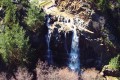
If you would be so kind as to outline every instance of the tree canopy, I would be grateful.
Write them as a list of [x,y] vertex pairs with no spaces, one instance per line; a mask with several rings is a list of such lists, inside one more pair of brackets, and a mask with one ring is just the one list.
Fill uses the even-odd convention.
[[26,60],[26,56],[29,48],[28,41],[29,39],[25,37],[25,31],[17,24],[15,24],[11,27],[13,28],[10,28],[6,26],[5,27],[4,31],[1,33],[0,34],[0,54],[1,54],[4,61],[6,62],[10,62],[15,60],[16,61],[22,62]]

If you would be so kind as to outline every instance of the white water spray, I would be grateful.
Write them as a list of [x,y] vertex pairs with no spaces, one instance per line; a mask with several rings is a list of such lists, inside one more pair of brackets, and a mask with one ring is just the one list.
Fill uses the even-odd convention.
[[48,15],[46,19],[47,19],[47,20],[46,24],[48,28],[48,34],[46,35],[47,45],[47,60],[48,64],[53,64],[53,61],[52,52],[50,48],[50,42],[51,36],[51,32],[50,25],[51,27],[50,23],[50,19]]
[[79,71],[80,69],[80,65],[79,52],[79,37],[77,36],[77,32],[75,26],[74,26],[72,39],[71,52],[69,58],[69,68],[74,71]]

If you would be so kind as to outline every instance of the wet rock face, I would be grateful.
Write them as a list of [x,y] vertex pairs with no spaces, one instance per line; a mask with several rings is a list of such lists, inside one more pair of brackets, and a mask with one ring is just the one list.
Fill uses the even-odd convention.
[[[72,32],[64,33],[66,32],[61,32],[59,33],[57,28],[55,28],[51,36],[50,47],[53,55],[53,59],[55,63],[56,64],[60,66],[63,65],[67,65],[67,63],[66,63],[68,59],[68,54],[66,53],[70,51],[71,42],[72,38]],[[65,35],[66,33],[66,37]],[[67,50],[66,48],[67,46]]]
[[89,41],[86,40],[84,36],[80,36],[79,45],[80,43],[80,59],[82,66],[91,67],[95,66],[95,61],[97,57],[97,55],[94,51],[93,47],[91,46]]
[[69,54],[71,49],[72,37],[73,33],[74,32],[70,31],[66,33],[66,41],[68,52]]
[[115,54],[113,54],[115,50],[113,48],[109,48],[110,49],[112,50],[108,51],[107,52],[108,49],[108,45],[107,45],[103,42],[102,42],[101,38],[98,37],[98,38],[88,36],[90,37],[86,36],[88,35],[84,36],[86,35],[81,35],[80,38],[79,42],[80,48],[80,59],[82,66],[89,67],[95,67],[99,69],[103,68],[102,67],[102,65],[108,64],[108,62],[109,62],[111,57],[115,56]]
[[109,61],[111,57],[115,56],[115,48],[110,46],[111,45],[106,44],[105,40],[105,36],[108,40],[114,40],[114,36],[112,37],[111,38],[111,34],[104,31],[104,30],[106,30],[107,29],[103,29],[108,27],[108,26],[104,17],[100,15],[99,15],[96,13],[95,12],[92,16],[92,18],[88,26],[88,29],[94,32],[94,34],[84,33],[86,32],[81,33],[82,35],[80,37],[80,52],[81,50],[80,55],[81,62],[83,66],[89,66],[87,67],[93,66],[99,68],[103,67],[101,66],[107,64],[108,64]]
[[105,25],[105,21],[104,17],[101,17],[101,16],[97,14],[94,14],[90,17],[92,17],[91,21],[89,22],[88,29],[94,32],[94,34],[90,34],[85,32],[81,33],[79,42],[80,46],[80,56],[81,64],[84,66],[89,67],[93,67],[97,66],[95,67],[100,67],[101,65],[101,61],[99,57],[100,57],[100,53],[103,53],[104,51],[103,47],[100,46],[101,42],[100,44],[101,31],[104,25]]
[[89,25],[88,29],[89,29],[95,33],[94,37],[97,36],[95,37],[100,37],[103,29],[104,29],[106,22],[105,18],[102,16],[95,13],[94,12],[91,16],[91,22],[90,20],[88,27]]
[[104,73],[104,75],[117,77],[120,77],[120,71],[112,71],[106,70],[102,73]]

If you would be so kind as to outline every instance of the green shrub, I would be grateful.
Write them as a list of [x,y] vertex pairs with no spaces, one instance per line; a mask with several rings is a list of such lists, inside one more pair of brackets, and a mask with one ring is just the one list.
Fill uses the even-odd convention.
[[108,69],[115,70],[119,70],[120,68],[120,55],[118,55],[118,56],[111,59],[108,66]]

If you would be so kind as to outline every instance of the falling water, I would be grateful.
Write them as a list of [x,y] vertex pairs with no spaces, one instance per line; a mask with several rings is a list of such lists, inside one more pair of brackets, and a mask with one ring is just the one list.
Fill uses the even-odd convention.
[[74,26],[72,39],[71,52],[69,58],[69,68],[74,71],[79,71],[80,70],[80,66],[79,53],[79,37],[77,36],[77,32],[75,27]]
[[65,45],[64,43],[65,49],[68,55],[68,53],[67,43],[66,40],[67,36],[66,35],[67,33],[65,31]]
[[48,28],[48,34],[46,35],[47,45],[47,60],[48,64],[53,64],[52,53],[50,47],[50,43],[51,35],[50,24],[50,20],[49,16],[46,17],[47,21],[46,24]]

